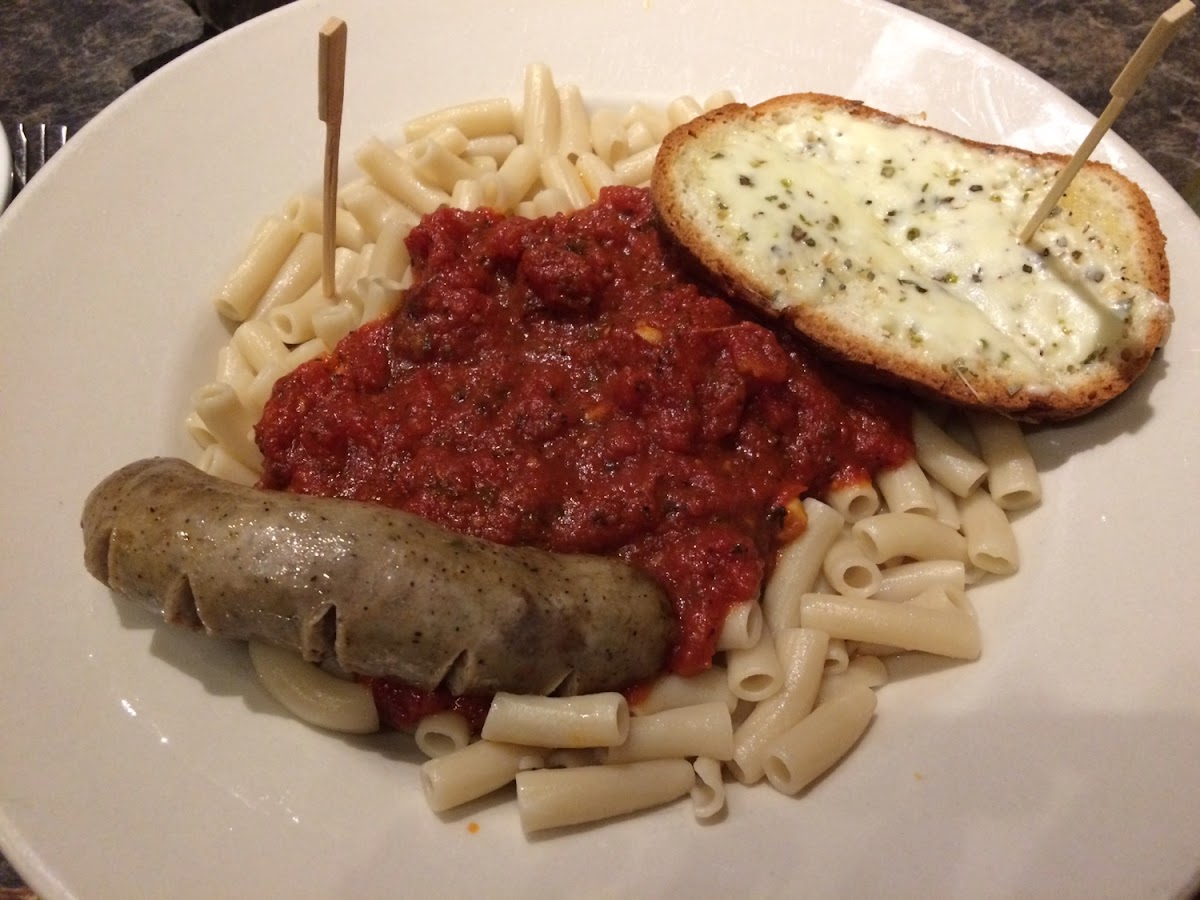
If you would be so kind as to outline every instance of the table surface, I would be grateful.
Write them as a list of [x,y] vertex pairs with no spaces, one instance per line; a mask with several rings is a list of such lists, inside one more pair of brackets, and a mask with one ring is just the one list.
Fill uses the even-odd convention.
[[[64,123],[72,134],[139,80],[216,32],[187,1],[179,0],[6,0],[0,25],[0,119],[11,138],[17,123]],[[1098,116],[1108,102],[1111,84],[1156,17],[1171,4],[1164,0],[993,0],[986,4],[969,4],[964,0],[899,0],[898,4],[973,37],[1035,72]],[[1192,205],[1200,211],[1200,26],[1191,22],[1117,121],[1115,129]],[[0,900],[31,897],[19,876],[0,855]]]

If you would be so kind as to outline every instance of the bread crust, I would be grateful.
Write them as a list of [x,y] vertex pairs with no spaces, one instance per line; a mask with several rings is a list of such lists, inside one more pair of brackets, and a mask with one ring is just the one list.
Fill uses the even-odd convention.
[[[1119,351],[1059,385],[1048,371],[1047,383],[1015,386],[1004,372],[977,365],[958,367],[932,364],[893,340],[881,340],[865,334],[860,326],[830,313],[829,305],[808,303],[803,296],[779,300],[779,283],[748,266],[697,215],[688,195],[698,187],[685,171],[685,162],[694,164],[699,152],[716,153],[730,134],[747,130],[769,130],[814,114],[835,111],[883,126],[913,128],[951,139],[988,157],[1003,154],[1030,166],[1049,169],[1051,178],[1069,157],[974,141],[908,121],[853,100],[824,94],[803,93],[779,96],[752,107],[730,103],[675,129],[663,140],[652,176],[652,193],[660,221],[677,243],[729,293],[790,324],[815,350],[864,378],[901,386],[916,393],[971,408],[985,409],[1028,421],[1058,421],[1086,414],[1120,394],[1143,372],[1170,330],[1170,307],[1148,318],[1135,340],[1124,342]],[[1169,302],[1170,281],[1164,237],[1149,199],[1137,185],[1106,164],[1089,161],[1075,180],[1062,206],[1075,194],[1095,189],[1119,198],[1131,247],[1122,261],[1124,279],[1141,286],[1162,301]],[[1016,241],[1015,235],[998,235],[998,239]]]

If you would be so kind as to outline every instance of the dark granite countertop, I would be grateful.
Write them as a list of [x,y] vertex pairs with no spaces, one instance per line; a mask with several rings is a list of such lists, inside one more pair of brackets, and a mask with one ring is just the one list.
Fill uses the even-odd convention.
[[[217,31],[196,12],[212,0],[5,0],[0,21],[0,120],[11,135],[17,122],[62,123],[73,133],[142,77]],[[1155,18],[1170,4],[1163,0],[1003,0],[970,4],[964,0],[900,0],[899,4],[967,34],[1034,71],[1098,116],[1108,102],[1112,82]],[[1200,25],[1192,21],[1118,121],[1115,130],[1156,168],[1195,208],[1200,209]],[[29,896],[14,870],[0,856],[0,899]],[[240,0],[252,7],[272,0]]]
[[[72,134],[143,76],[216,31],[197,14],[195,5],[263,7],[275,0],[6,0],[0,29],[0,120],[11,134],[17,122],[65,123]],[[1157,15],[1169,5],[1165,0],[1002,0],[970,4],[964,0],[900,0],[899,4],[970,35],[1040,75],[1098,116],[1108,101],[1110,85]],[[1200,25],[1191,22],[1117,122],[1115,129],[1196,207],[1200,209]]]

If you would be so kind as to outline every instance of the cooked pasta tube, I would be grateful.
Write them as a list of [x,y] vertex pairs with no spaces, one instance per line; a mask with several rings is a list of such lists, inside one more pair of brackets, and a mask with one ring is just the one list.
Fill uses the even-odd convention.
[[680,96],[668,104],[665,110],[669,125],[673,128],[686,123],[690,121],[703,113],[701,105],[692,96]]
[[831,638],[828,642],[826,653],[824,670],[826,675],[837,674],[845,670],[850,663],[850,657],[845,640],[838,638]]
[[471,742],[471,729],[466,717],[450,709],[424,716],[419,722],[414,733],[414,740],[419,750],[430,758],[437,758],[462,749]]
[[453,190],[458,181],[474,179],[478,173],[469,163],[449,150],[441,143],[427,136],[410,146],[409,160],[414,172],[421,181],[449,193]]
[[514,148],[497,170],[496,176],[501,189],[501,197],[499,201],[505,208],[512,208],[526,197],[540,178],[540,159],[535,151],[527,145],[521,144]]
[[516,775],[518,811],[524,831],[531,832],[592,822],[658,806],[689,795],[696,778],[692,764],[683,758],[552,770],[548,769],[521,772]]
[[591,150],[589,118],[580,88],[572,83],[558,87],[560,129],[558,151],[571,159],[575,159]]
[[358,317],[352,307],[344,304],[338,304],[321,309],[314,313],[312,321],[312,326],[316,336],[325,346],[330,348],[335,347],[337,343],[359,325]]
[[231,344],[226,344],[218,353],[215,380],[229,384],[241,398],[255,376],[255,372],[238,348]]
[[213,300],[220,316],[239,322],[248,318],[277,274],[300,237],[300,230],[291,222],[275,216],[259,232],[254,242]]
[[406,223],[409,229],[419,223],[419,217],[416,212],[403,205],[367,178],[348,186],[339,193],[339,201],[353,213],[370,239],[376,240],[386,221],[397,220]]
[[214,382],[200,388],[193,396],[192,402],[196,413],[204,425],[222,447],[243,466],[253,470],[260,470],[262,465],[262,455],[252,437],[254,419],[231,386],[220,382]]
[[732,91],[724,89],[713,94],[706,98],[703,107],[704,111],[708,112],[730,103],[736,102],[736,98]]
[[697,819],[708,819],[714,817],[725,808],[725,788],[722,773],[721,761],[704,757],[693,760],[693,767],[696,777],[696,781],[690,792],[694,813]]
[[924,515],[933,515],[937,509],[928,477],[916,459],[910,458],[898,466],[878,471],[875,475],[875,483],[889,511],[893,513],[918,513]]
[[512,104],[507,98],[496,98],[465,103],[433,112],[410,120],[404,128],[405,139],[411,142],[446,125],[452,125],[469,139],[492,135],[512,133],[516,124]]
[[[299,344],[315,336],[313,318],[318,312],[331,306],[337,299],[325,296],[322,282],[317,282],[297,299],[287,304],[275,307],[267,313],[266,320],[284,344]],[[356,279],[361,256],[355,251],[340,247],[335,250],[334,263],[335,290],[338,297],[342,296]]]
[[[324,227],[324,215],[323,204],[320,198],[306,194],[297,194],[290,198],[284,208],[284,216],[291,221],[303,232],[321,234]],[[367,241],[367,236],[362,226],[349,209],[337,207],[334,216],[336,245],[359,251]]]
[[843,536],[828,550],[822,563],[823,573],[834,590],[845,595],[864,597],[874,595],[883,580],[878,564],[868,557],[862,545],[851,536]]
[[827,632],[831,637],[899,647],[908,650],[919,650],[937,655],[970,660],[980,656],[980,635],[977,620],[965,612],[932,610],[908,603],[896,603],[869,598],[859,599],[823,594],[805,594],[801,602],[801,619],[803,626]]
[[542,158],[558,153],[561,130],[561,113],[558,93],[550,68],[541,62],[527,65],[525,72],[522,112],[522,142],[529,146]]
[[826,494],[825,501],[842,516],[846,522],[852,523],[876,514],[880,510],[881,500],[875,487],[870,481],[861,481],[834,487]]
[[805,628],[788,629],[779,636],[779,643],[786,667],[784,686],[778,693],[756,705],[749,715],[735,730],[733,738],[733,757],[729,767],[735,778],[746,784],[754,783],[763,777],[767,747],[778,737],[812,710],[824,674],[828,637],[824,632]]
[[726,670],[719,666],[715,666],[694,676],[685,677],[669,673],[661,676],[646,690],[630,701],[631,712],[636,716],[648,715],[668,709],[716,701],[722,702],[731,713],[737,705],[738,698],[730,691]]
[[637,186],[645,184],[649,181],[659,147],[658,142],[631,154],[613,164],[612,169],[617,182],[624,185]]
[[[474,210],[488,205],[498,209],[503,209],[502,205],[494,201],[490,205],[485,195],[487,191],[483,179],[474,178],[462,179],[454,184],[450,197],[450,206],[456,209],[467,210]],[[493,187],[492,194],[498,199],[500,192]]]
[[187,433],[202,450],[217,443],[217,439],[203,422],[198,413],[193,410],[185,419],[184,426]]
[[624,116],[623,121],[627,128],[638,126],[645,128],[655,142],[661,141],[665,137],[671,126],[665,110],[643,102],[635,102],[629,107]]
[[[365,280],[365,285],[360,285],[363,297],[360,322],[373,321],[393,312],[400,306],[404,288],[411,284],[411,277],[407,272],[399,281],[389,279],[372,277]],[[358,327],[357,321],[354,327]]]
[[420,768],[421,781],[427,802],[433,811],[441,812],[480,798],[511,783],[518,774],[540,756],[539,751],[533,748],[483,740],[479,740],[457,751],[427,760]]
[[740,699],[757,702],[765,699],[775,693],[782,683],[783,673],[776,650],[772,631],[763,628],[754,647],[729,650],[726,654],[727,675],[731,692]]
[[494,160],[498,165],[502,165],[510,154],[519,145],[516,136],[512,134],[503,134],[497,133],[469,139],[463,153],[466,158],[473,159],[488,157]]
[[607,692],[567,697],[553,697],[522,695],[501,692],[495,695],[481,731],[481,736],[488,740],[555,748],[568,748],[613,746],[624,742],[629,730],[629,717],[627,701],[621,693]]
[[446,121],[420,137],[416,138],[399,148],[401,153],[411,160],[424,144],[428,142],[436,143],[454,156],[463,156],[470,141],[464,133],[452,123]]
[[533,216],[538,217],[552,216],[561,213],[568,213],[573,209],[570,197],[562,189],[550,187],[538,191],[531,202],[531,211]]
[[752,599],[735,605],[731,607],[724,620],[718,636],[716,647],[718,651],[752,648],[758,643],[763,629],[763,618],[761,608],[757,600]]
[[280,366],[281,376],[295,370],[299,366],[328,352],[329,348],[320,338],[315,337],[295,347],[288,353]]
[[590,138],[593,151],[602,160],[611,167],[614,163],[628,155],[629,151],[620,111],[612,108],[601,108],[592,114],[589,125]]
[[1006,513],[986,491],[979,490],[959,500],[959,510],[962,521],[962,531],[966,540],[967,557],[971,564],[989,573],[1005,575],[1015,572],[1019,565],[1019,553],[1016,539]]
[[231,338],[231,345],[242,357],[256,375],[270,364],[281,362],[288,352],[288,348],[274,328],[265,320],[252,319],[243,322],[236,328]]
[[576,168],[589,194],[593,199],[597,198],[602,188],[617,184],[617,177],[615,173],[600,157],[593,153],[587,152],[578,155],[575,162]]
[[322,269],[322,239],[319,233],[303,232],[251,314],[255,318],[260,318],[273,308],[294,301],[319,281]]
[[204,449],[198,462],[197,467],[203,471],[218,478],[247,486],[251,486],[257,483],[261,473],[244,465],[238,461],[222,446],[214,443]]
[[573,209],[580,209],[591,203],[591,198],[583,181],[578,172],[566,157],[561,155],[554,155],[541,158],[540,171],[542,180],[547,187],[555,188],[566,194]]
[[366,273],[369,278],[380,278],[399,281],[410,267],[410,256],[405,240],[410,230],[401,219],[387,219],[374,242],[374,248]]
[[860,686],[874,689],[886,684],[889,679],[887,668],[882,659],[874,655],[863,655],[866,645],[860,645],[859,653],[841,673],[827,674],[820,684],[816,704],[823,704],[843,694],[853,687]]
[[449,194],[434,185],[427,184],[418,177],[409,163],[376,138],[371,138],[360,147],[355,157],[357,163],[379,187],[405,206],[420,214],[426,214],[449,202]]
[[837,763],[863,735],[876,709],[877,699],[873,689],[856,685],[837,698],[815,709],[772,743],[767,752],[764,768],[767,779],[777,790],[790,795],[796,794]]
[[903,603],[931,610],[956,611],[965,612],[971,614],[965,604],[966,600],[965,592],[952,590],[940,585],[935,585],[923,591]]
[[844,517],[831,506],[813,498],[805,498],[802,503],[808,523],[803,534],[780,550],[775,568],[764,589],[762,604],[766,625],[775,633],[786,627],[796,627],[799,623],[793,614],[797,612],[793,601],[802,594],[812,589],[826,553],[842,533]]
[[729,709],[722,701],[711,701],[700,705],[674,708],[650,715],[631,718],[627,737],[623,743],[606,749],[605,763],[623,763],[649,759],[709,757],[721,760],[731,759],[733,751],[733,727]]
[[987,465],[951,436],[922,411],[915,410],[912,417],[912,432],[916,459],[922,469],[936,481],[958,496],[965,497],[981,485],[988,472]]
[[1001,508],[1007,510],[1024,509],[1037,504],[1041,498],[1040,478],[1023,433],[1016,422],[996,414],[972,413],[968,415],[969,424],[979,446],[980,454],[988,468],[988,490]]
[[930,587],[939,586],[961,590],[965,589],[966,580],[964,563],[958,560],[928,560],[899,565],[885,570],[882,575],[880,589],[872,596],[876,599],[898,602],[914,597]]
[[247,388],[242,399],[248,411],[255,421],[261,418],[267,401],[270,396],[276,381],[285,374],[285,356],[278,360],[271,362],[257,373],[254,379]]
[[851,531],[862,540],[870,558],[879,563],[892,559],[906,557],[919,560],[942,559],[967,560],[966,541],[960,533],[928,516],[912,513],[889,513],[875,515],[852,524]]
[[561,748],[547,751],[542,766],[532,766],[528,768],[573,768],[583,766],[597,765],[602,762],[601,755],[603,751],[598,748]]
[[933,517],[938,521],[956,530],[960,530],[961,522],[957,506],[957,496],[937,480],[931,483],[935,504],[935,510]]
[[379,719],[370,689],[363,684],[339,678],[306,661],[294,650],[251,640],[248,645],[250,657],[255,670],[266,690],[296,717],[311,724],[334,731],[359,734],[371,733],[379,730]]

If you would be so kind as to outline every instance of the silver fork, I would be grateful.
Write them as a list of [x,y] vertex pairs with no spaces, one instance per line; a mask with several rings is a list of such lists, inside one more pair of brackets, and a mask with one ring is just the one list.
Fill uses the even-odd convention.
[[13,164],[13,173],[12,196],[15,196],[58,150],[62,148],[68,137],[68,127],[64,125],[30,124],[21,123],[16,126],[12,150]]

